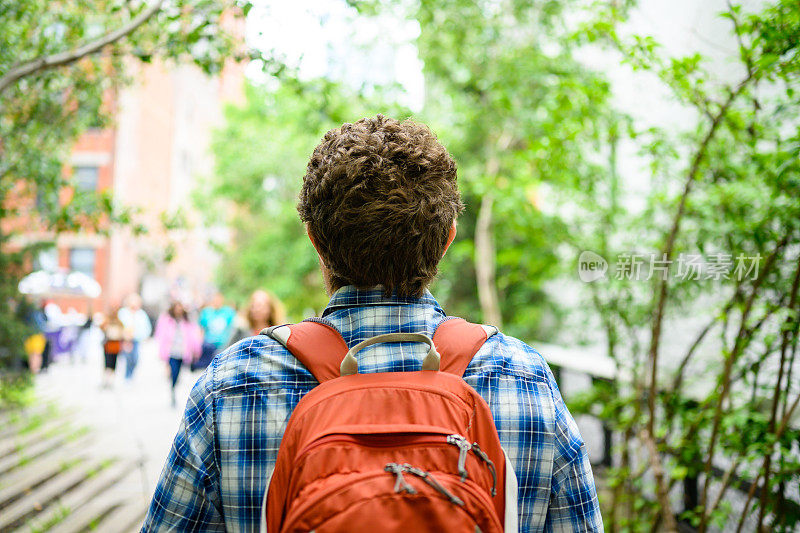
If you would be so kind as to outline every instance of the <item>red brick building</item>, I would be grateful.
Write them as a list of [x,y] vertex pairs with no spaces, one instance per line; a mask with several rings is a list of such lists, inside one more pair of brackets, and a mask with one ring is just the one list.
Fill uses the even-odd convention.
[[[215,267],[215,257],[208,245],[209,228],[203,227],[189,199],[197,179],[213,171],[213,160],[208,148],[212,130],[221,123],[223,104],[242,99],[243,65],[229,65],[219,77],[209,78],[194,66],[154,63],[135,68],[134,83],[113,97],[114,111],[113,126],[102,130],[88,130],[76,143],[64,172],[72,176],[74,190],[62,191],[62,196],[80,194],[82,190],[110,190],[116,201],[139,210],[136,219],[150,229],[146,235],[136,236],[128,229],[115,228],[107,236],[91,232],[62,234],[55,238],[55,246],[38,254],[31,266],[33,270],[58,268],[86,273],[98,281],[103,289],[101,296],[92,302],[92,310],[109,310],[119,305],[127,293],[144,291],[145,301],[155,308],[176,284],[185,292],[199,295],[206,291]],[[17,244],[54,239],[54,235],[43,228],[32,228],[25,216],[5,223],[7,229],[15,229]],[[192,223],[190,228],[168,234],[163,230],[162,217],[179,213]],[[65,312],[70,306],[84,313],[89,310],[87,299],[61,297],[53,299]],[[164,250],[169,241],[176,247],[172,262],[164,262]]]

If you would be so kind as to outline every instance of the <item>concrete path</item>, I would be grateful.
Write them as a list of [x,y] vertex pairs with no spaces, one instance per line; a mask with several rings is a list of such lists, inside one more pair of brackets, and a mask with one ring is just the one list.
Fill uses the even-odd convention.
[[103,366],[101,353],[88,354],[83,360],[55,362],[47,372],[36,377],[36,405],[19,413],[5,414],[0,433],[0,531],[138,531],[178,426],[191,387],[200,375],[183,369],[177,388],[177,409],[170,406],[169,386],[165,364],[157,359],[155,343],[148,341],[142,347],[136,374],[130,383],[123,381],[125,362],[119,361],[115,385],[109,389],[100,388]]

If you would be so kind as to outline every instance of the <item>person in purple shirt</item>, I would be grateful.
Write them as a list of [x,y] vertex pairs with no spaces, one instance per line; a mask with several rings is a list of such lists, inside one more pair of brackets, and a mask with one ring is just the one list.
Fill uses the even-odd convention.
[[[349,348],[377,334],[404,332],[431,336],[447,315],[428,290],[439,263],[456,234],[456,219],[463,207],[457,185],[456,164],[428,127],[412,121],[401,122],[378,115],[329,131],[311,155],[299,196],[298,213],[319,256],[323,279],[332,299],[318,319],[339,331]],[[216,357],[192,390],[184,416],[156,488],[141,531],[254,531],[259,529],[262,503],[287,421],[298,401],[318,384],[312,374],[278,342],[262,334],[241,340]],[[562,399],[553,376],[542,356],[522,341],[499,333],[492,335],[478,351],[462,376],[489,404],[501,442],[518,480],[518,523],[520,531],[602,531],[603,527],[594,481],[584,442]],[[420,371],[426,347],[420,343],[383,343],[359,353],[359,372]],[[264,250],[280,261],[281,250]]]

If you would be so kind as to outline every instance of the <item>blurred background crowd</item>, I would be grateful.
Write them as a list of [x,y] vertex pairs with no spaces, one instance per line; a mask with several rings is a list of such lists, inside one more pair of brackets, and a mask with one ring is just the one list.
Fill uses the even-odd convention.
[[71,307],[65,312],[52,300],[42,299],[37,302],[24,301],[26,319],[33,332],[24,339],[26,358],[19,366],[25,366],[34,374],[47,371],[51,364],[95,364],[98,375],[102,367],[101,388],[113,388],[117,382],[128,383],[134,378],[143,346],[152,340],[152,351],[166,366],[172,407],[176,406],[175,389],[182,367],[192,372],[202,371],[208,366],[215,355],[237,341],[259,333],[263,328],[286,323],[285,311],[279,299],[265,290],[259,289],[252,292],[248,300],[237,306],[228,305],[221,293],[215,292],[207,299],[197,302],[186,296],[173,295],[166,305],[145,307],[139,294],[131,293],[124,300],[123,305],[106,313],[99,311],[86,315]]

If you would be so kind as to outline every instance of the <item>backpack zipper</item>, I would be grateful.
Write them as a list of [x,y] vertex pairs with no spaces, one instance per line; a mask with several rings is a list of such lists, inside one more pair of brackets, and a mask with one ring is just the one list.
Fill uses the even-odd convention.
[[447,443],[455,445],[459,448],[458,471],[461,476],[461,481],[464,482],[468,476],[466,468],[466,458],[469,451],[472,451],[480,459],[487,464],[493,479],[493,484],[491,492],[492,496],[496,496],[497,475],[495,465],[484,451],[483,452],[477,442],[470,444],[466,438],[457,434],[447,435]]
[[421,477],[425,482],[447,498],[452,503],[460,506],[464,506],[464,501],[454,495],[438,482],[434,476],[430,473],[421,469],[414,467],[407,463],[400,465],[396,463],[388,463],[385,467],[385,471],[393,473],[398,477],[394,489],[396,493],[402,490],[414,495],[417,491],[406,482],[402,475],[403,471]]
[[476,455],[486,463],[489,469],[493,479],[493,484],[491,492],[493,497],[496,496],[497,475],[496,468],[494,464],[485,452],[483,452],[477,442],[472,443],[472,450]]
[[447,443],[457,446],[459,449],[459,454],[457,466],[458,472],[461,477],[461,482],[463,482],[467,479],[468,475],[466,468],[466,460],[468,452],[471,450],[472,446],[465,437],[457,434],[452,434],[447,436]]
[[416,494],[417,492],[405,479],[402,472],[407,471],[404,467],[408,465],[400,465],[396,463],[387,463],[384,470],[392,473],[396,475],[396,480],[394,488],[394,492],[397,493],[404,491],[410,494]]

